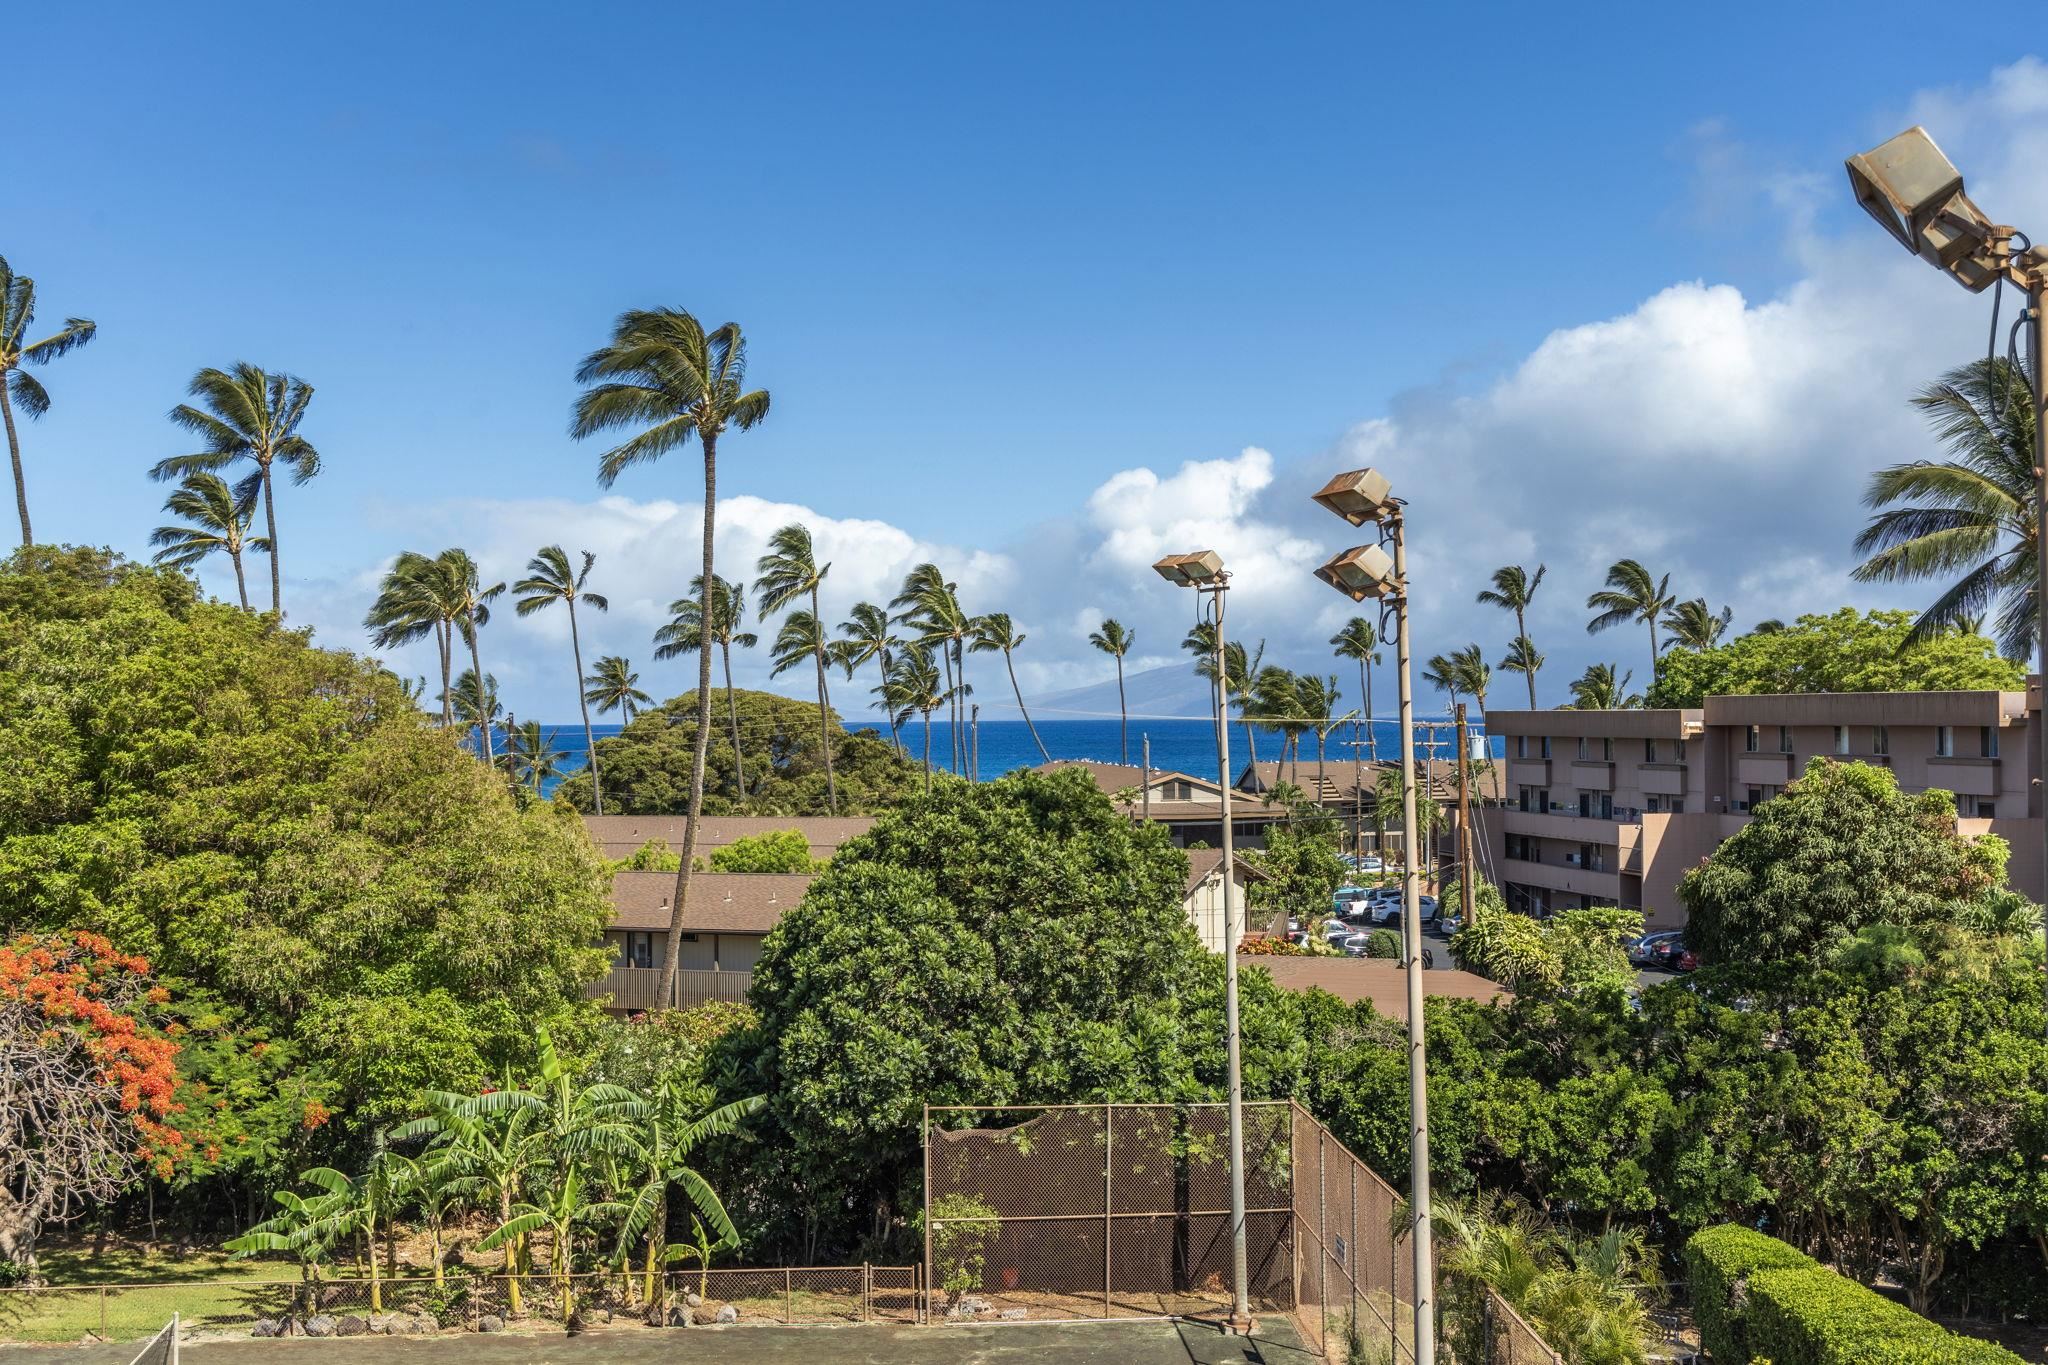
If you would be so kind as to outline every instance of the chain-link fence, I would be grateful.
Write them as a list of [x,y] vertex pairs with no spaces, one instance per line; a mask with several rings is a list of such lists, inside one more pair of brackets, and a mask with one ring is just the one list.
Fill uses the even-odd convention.
[[473,1326],[486,1317],[561,1321],[572,1308],[589,1321],[649,1322],[817,1324],[874,1322],[911,1324],[921,1320],[922,1286],[919,1266],[727,1268],[667,1273],[650,1283],[642,1272],[581,1273],[559,1278],[543,1272],[510,1277],[451,1273],[439,1281],[429,1278],[322,1278],[318,1280],[206,1279],[170,1283],[0,1288],[0,1342],[128,1341],[146,1338],[176,1312],[188,1331],[289,1335],[421,1334]]
[[[935,1320],[1028,1320],[1147,1317],[1228,1312],[1232,1290],[1227,1108],[1220,1104],[930,1108],[926,1116],[926,1272]],[[1244,1107],[1247,1265],[1254,1308],[1293,1308],[1289,1105],[1257,1102]]]

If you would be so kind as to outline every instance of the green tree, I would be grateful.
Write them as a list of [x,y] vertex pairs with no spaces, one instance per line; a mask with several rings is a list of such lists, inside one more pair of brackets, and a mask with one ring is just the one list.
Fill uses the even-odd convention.
[[1024,704],[1014,669],[1014,652],[1025,642],[1026,634],[1016,629],[1008,613],[994,612],[975,618],[972,624],[970,652],[1001,652],[1020,712],[1043,761],[1050,761],[1049,753],[1039,736]]
[[479,750],[490,753],[487,763],[496,767],[497,757],[491,737],[496,731],[504,714],[495,674],[479,675],[474,669],[463,671],[455,680],[449,700],[456,719],[477,733]]
[[2007,658],[2026,659],[2038,636],[2036,481],[2034,471],[2034,410],[2029,376],[2000,359],[1988,358],[1951,370],[1912,399],[1952,458],[1942,462],[1919,461],[1890,466],[1872,475],[1863,498],[1875,510],[1854,547],[1868,557],[1853,573],[1860,582],[1896,582],[1933,579],[1953,580],[1911,626],[1909,641],[1928,643],[1963,620],[1996,611],[1995,637]]
[[1379,642],[1375,625],[1363,617],[1351,617],[1340,632],[1329,640],[1338,657],[1355,660],[1359,667],[1365,736],[1370,762],[1377,764],[1378,758],[1370,668],[1383,658],[1378,651]]
[[796,612],[784,623],[774,646],[776,675],[795,665],[795,656],[783,647],[805,646],[815,667],[828,814],[837,814],[837,794],[834,780],[827,665],[831,644],[820,607],[819,590],[832,565],[817,563],[810,529],[798,522],[779,528],[769,539],[767,550],[756,563],[756,586],[763,614],[781,611],[800,599],[809,598],[809,612]]
[[313,387],[292,375],[270,373],[246,362],[238,362],[230,372],[208,367],[197,372],[187,389],[199,405],[181,404],[169,413],[172,423],[200,438],[203,449],[195,454],[166,458],[152,467],[152,477],[161,480],[220,469],[238,461],[249,461],[255,468],[237,492],[261,492],[265,518],[265,539],[269,545],[273,612],[282,618],[280,555],[274,509],[273,472],[278,465],[291,472],[294,484],[304,484],[320,472],[321,456],[299,430],[313,394]]
[[1675,598],[1669,591],[1669,574],[1657,579],[1635,559],[1623,559],[1610,566],[1606,579],[1607,587],[1588,596],[1586,606],[1597,613],[1588,623],[1588,634],[1594,634],[1618,625],[1640,622],[1648,627],[1652,646],[1653,682],[1656,678],[1661,656],[1658,634],[1659,618],[1675,604]]
[[589,715],[589,704],[582,691],[583,668],[575,609],[579,602],[595,611],[608,611],[608,600],[585,587],[595,556],[583,551],[581,569],[573,568],[567,553],[558,544],[543,547],[528,563],[528,576],[513,585],[516,613],[524,618],[558,603],[566,608],[570,628],[577,692],[585,737],[585,753],[592,776],[593,800],[596,813],[603,814],[602,783]]
[[1527,683],[1530,709],[1536,708],[1535,674],[1542,661],[1529,640],[1526,625],[1526,611],[1532,605],[1535,594],[1547,572],[1547,566],[1540,564],[1534,574],[1529,574],[1523,566],[1511,565],[1496,569],[1492,576],[1492,587],[1479,592],[1476,602],[1514,612],[1516,624],[1516,644],[1523,646],[1521,658],[1534,661],[1534,667],[1514,670],[1524,672]]
[[958,600],[957,585],[947,580],[935,563],[921,563],[911,570],[890,607],[898,609],[897,621],[911,629],[917,642],[938,652],[945,680],[941,702],[949,707],[950,769],[956,773],[964,772],[965,739],[963,718],[972,690],[965,677],[966,645],[971,635],[973,618],[966,613]]
[[151,544],[160,547],[152,561],[190,570],[214,552],[227,553],[234,568],[241,609],[250,610],[243,564],[243,552],[266,549],[268,541],[248,534],[254,510],[254,489],[246,488],[239,495],[217,476],[206,472],[188,475],[166,500],[165,510],[184,519],[186,524],[161,526],[151,534]]
[[1484,660],[1482,648],[1476,643],[1472,643],[1449,656],[1449,663],[1456,673],[1458,684],[1457,690],[1473,697],[1480,710],[1483,719],[1486,706],[1486,698],[1491,682],[1491,668]]
[[39,381],[22,367],[44,365],[90,342],[96,333],[96,323],[82,318],[67,318],[62,329],[31,343],[24,339],[35,318],[36,288],[33,278],[18,274],[0,257],[0,419],[4,419],[24,547],[34,544],[19,441],[13,414],[16,405],[32,419],[39,418],[50,408],[49,396]]
[[1581,676],[1571,684],[1569,689],[1573,699],[1569,709],[1594,710],[1640,708],[1646,703],[1642,694],[1628,692],[1633,672],[1621,671],[1618,664],[1608,663],[1589,664]]
[[1663,625],[1667,633],[1666,648],[1678,647],[1696,650],[1710,649],[1716,645],[1732,620],[1732,608],[1724,607],[1718,615],[1711,611],[1704,597],[1676,603],[1665,615]]
[[1971,839],[1958,835],[1953,797],[1944,791],[1904,794],[1888,768],[1816,759],[1781,795],[1759,806],[1747,825],[1680,881],[1679,893],[1688,910],[1687,942],[1709,961],[1798,959],[1833,949],[1868,924],[1913,925],[1954,920],[2005,885],[2007,845],[1994,835]]
[[[748,430],[767,417],[771,400],[767,390],[746,390],[746,346],[739,326],[730,322],[708,331],[687,311],[665,308],[622,312],[607,344],[584,358],[575,378],[587,387],[575,402],[570,434],[579,440],[624,428],[639,429],[599,457],[598,479],[607,488],[629,467],[684,449],[694,434],[702,447],[704,480],[701,512],[701,579],[706,586],[715,583],[716,458],[718,442],[727,429]],[[689,813],[704,811],[704,774],[711,729],[711,653],[708,639],[700,646]],[[670,998],[678,960],[696,828],[694,820],[684,834],[658,996]]]
[[545,730],[537,721],[529,721],[507,730],[505,759],[513,780],[539,796],[549,783],[560,776],[562,752],[558,745],[558,730]]
[[931,792],[931,714],[950,700],[951,690],[943,686],[939,666],[933,662],[930,649],[921,643],[913,643],[895,658],[876,689],[890,715],[892,728],[900,729],[913,714],[923,717],[923,745],[922,760],[925,793]]
[[1982,636],[1953,628],[1918,642],[1913,639],[1914,618],[1908,611],[1861,612],[1845,607],[1827,615],[1806,615],[1775,631],[1756,631],[1708,650],[1673,649],[1666,654],[1662,675],[1650,694],[1650,705],[1697,708],[1707,696],[1817,692],[2019,689],[2024,685],[2024,667],[2000,656],[1994,643]]
[[1520,636],[1511,643],[1507,653],[1497,666],[1503,671],[1523,674],[1528,681],[1532,708],[1534,704],[1534,677],[1546,661],[1544,656],[1537,651],[1533,641],[1526,636]]
[[[710,640],[719,645],[734,758],[732,790],[734,800],[744,803],[747,793],[743,753],[731,668],[731,648],[751,649],[760,642],[757,634],[744,630],[746,584],[720,578],[713,585]],[[701,576],[692,580],[691,596],[670,602],[671,620],[657,630],[654,639],[658,661],[705,648],[704,583]],[[625,719],[632,721],[630,710]]]
[[630,724],[639,708],[652,704],[652,697],[638,687],[638,675],[632,669],[629,661],[621,656],[604,656],[597,660],[590,674],[583,679],[583,700],[596,706],[600,715],[608,714],[615,710],[620,712],[624,721]]
[[811,858],[809,841],[800,830],[788,829],[743,836],[713,851],[708,862],[713,871],[739,873],[811,873],[820,869],[824,862]]
[[[887,683],[892,668],[894,652],[904,643],[894,632],[894,623],[885,609],[872,603],[862,602],[856,604],[840,627],[840,637],[834,646],[834,659],[845,671],[850,682],[870,660],[877,663],[883,684]],[[891,711],[891,741],[901,752],[900,728]]]
[[1272,912],[1266,919],[1297,918],[1304,924],[1329,913],[1332,893],[1346,880],[1346,869],[1340,858],[1336,839],[1324,831],[1298,832],[1291,824],[1275,823],[1268,834],[1265,850],[1246,850],[1241,856],[1264,876],[1249,880],[1244,887],[1247,901],[1253,908]]
[[1120,720],[1120,762],[1129,763],[1128,726],[1128,708],[1125,696],[1124,677],[1124,660],[1135,644],[1135,634],[1113,618],[1106,618],[1098,630],[1090,634],[1089,641],[1092,646],[1115,659],[1119,696]]

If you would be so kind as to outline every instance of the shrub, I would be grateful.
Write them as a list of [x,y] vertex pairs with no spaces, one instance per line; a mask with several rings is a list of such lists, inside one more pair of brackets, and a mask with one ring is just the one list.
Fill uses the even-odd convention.
[[1401,942],[1399,936],[1389,929],[1375,929],[1367,936],[1365,954],[1368,958],[1397,959],[1401,956]]
[[1697,1232],[1686,1244],[1685,1255],[1695,1314],[1705,1351],[1716,1361],[1736,1365],[1749,1360],[1746,1281],[1752,1273],[1769,1270],[1817,1268],[1817,1263],[1791,1246],[1752,1229],[1733,1224],[1722,1224]]

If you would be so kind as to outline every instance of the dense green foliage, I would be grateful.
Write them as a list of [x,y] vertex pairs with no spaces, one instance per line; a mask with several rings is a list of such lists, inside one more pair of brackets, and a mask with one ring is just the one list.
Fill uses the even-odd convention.
[[811,857],[809,841],[800,830],[770,830],[757,835],[743,836],[713,851],[709,857],[709,866],[712,871],[739,873],[813,873],[824,866],[824,861]]
[[1263,876],[1248,879],[1245,891],[1251,926],[1260,928],[1292,916],[1304,924],[1329,913],[1332,893],[1346,880],[1346,868],[1340,860],[1336,825],[1329,820],[1301,824],[1272,824],[1263,850],[1248,850],[1240,856]]
[[1782,629],[1754,632],[1708,650],[1674,648],[1664,655],[1645,704],[1654,707],[1697,707],[1712,695],[1997,689],[2018,690],[2024,686],[2024,667],[1999,655],[1996,643],[1974,631],[1950,630],[1918,644],[1907,643],[1916,618],[1908,611],[1859,612],[1846,606],[1828,615],[1804,615]]
[[2008,845],[1996,836],[1967,839],[1958,834],[1953,797],[1943,791],[1903,794],[1889,768],[1815,758],[1803,777],[1758,809],[1748,824],[1680,882],[1679,893],[1688,910],[1687,942],[1708,961],[1810,959],[1871,924],[1912,925],[1963,922],[1987,928],[2028,915],[2026,903],[2004,888]]
[[[733,798],[737,778],[729,724],[722,699],[709,736],[704,805],[708,814],[823,815],[828,806],[818,705],[770,693],[736,689],[733,694],[747,794],[743,802]],[[696,701],[694,691],[639,713],[619,735],[598,740],[607,813],[670,814],[687,811],[695,732]],[[833,738],[833,774],[840,814],[860,814],[887,808],[922,781],[921,770],[871,731],[845,731],[834,716],[828,728]],[[584,812],[593,808],[589,776],[578,771],[556,788],[556,799]]]
[[[500,781],[427,723],[393,677],[347,654],[313,648],[305,635],[221,604],[203,602],[183,574],[128,565],[100,551],[36,551],[17,556],[0,573],[0,924],[14,930],[92,928],[177,979],[196,1034],[220,1046],[195,1046],[186,1063],[245,1115],[250,1163],[298,1159],[291,1122],[317,1129],[309,1105],[328,1104],[354,1124],[384,1121],[422,1087],[472,1087],[530,1042],[535,1023],[580,1013],[579,986],[603,967],[594,945],[607,918],[605,871],[570,812],[550,806],[521,811]],[[264,1040],[257,1053],[294,1060],[289,1083],[226,1040]]]
[[[923,1105],[1216,1098],[1222,1076],[1222,961],[1203,951],[1181,908],[1187,864],[1160,827],[1129,822],[1083,773],[1015,774],[984,786],[949,784],[912,801],[840,850],[806,895],[802,915],[787,917],[768,938],[752,991],[759,1027],[731,1037],[739,1056],[755,1060],[769,1107],[750,1188],[759,1193],[752,1212],[790,1253],[806,1258],[880,1246],[917,1197],[919,1123]],[[1306,1057],[1291,1002],[1260,972],[1245,973],[1243,992],[1247,1094],[1290,1094]]]
[[1791,1246],[1748,1228],[1725,1224],[1698,1232],[1687,1244],[1686,1255],[1704,1347],[1716,1362],[1744,1365],[1753,1359],[1776,1365],[1857,1365],[1878,1361],[1917,1365],[2017,1365],[2019,1357],[1997,1345],[1956,1335],[1865,1286],[1820,1265]]

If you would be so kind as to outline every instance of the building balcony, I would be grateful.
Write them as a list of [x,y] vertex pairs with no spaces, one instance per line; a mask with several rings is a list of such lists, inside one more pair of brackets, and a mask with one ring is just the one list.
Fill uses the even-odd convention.
[[1574,760],[1570,767],[1571,786],[1578,790],[1603,792],[1612,791],[1614,783],[1614,763],[1606,761]]
[[[614,966],[607,974],[589,985],[584,992],[587,998],[610,997],[610,1010],[635,1011],[659,1008],[658,990],[661,969]],[[676,975],[674,1007],[685,1008],[710,1001],[744,1002],[751,985],[753,973],[744,971],[679,970]]]
[[1615,871],[1509,858],[1503,860],[1500,874],[1503,881],[1544,888],[1569,893],[1620,900],[1620,875]]
[[1579,843],[1614,845],[1618,840],[1617,831],[1624,826],[1619,814],[1613,819],[1582,817],[1576,814],[1524,812],[1511,807],[1500,813],[1503,829],[1510,834],[1528,835]]
[[1508,780],[1510,789],[1520,786],[1549,787],[1551,779],[1551,760],[1511,758],[1508,764]]
[[1738,755],[1736,781],[1738,786],[1784,786],[1794,777],[1793,754],[1779,752],[1773,753],[1745,752]]
[[1997,797],[1999,793],[2001,759],[1995,757],[1932,757],[1927,760],[1928,786],[1950,791],[1959,795]]

